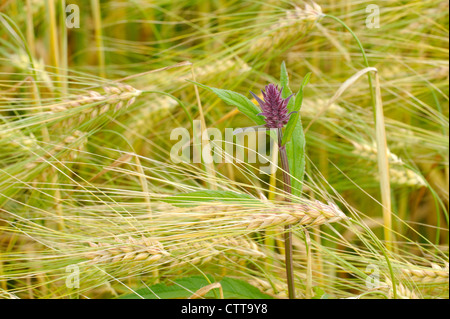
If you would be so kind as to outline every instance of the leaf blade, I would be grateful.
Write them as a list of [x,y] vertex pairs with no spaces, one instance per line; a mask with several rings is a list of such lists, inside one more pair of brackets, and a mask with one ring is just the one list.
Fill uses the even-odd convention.
[[[292,91],[289,86],[289,78],[285,62],[283,61],[281,65],[280,76],[280,84],[283,89],[282,92],[282,98],[286,98],[292,94]],[[292,98],[291,98],[287,106],[287,107],[290,112],[294,103],[294,99]]]
[[289,78],[285,62],[283,61],[281,65],[280,76],[280,84],[282,88],[283,86],[282,97],[282,98],[286,98],[293,93],[289,87]]
[[291,191],[294,196],[300,197],[302,192],[306,161],[305,149],[306,147],[306,141],[301,119],[300,112],[303,99],[303,91],[310,79],[311,73],[307,73],[304,78],[298,93],[295,98],[294,109],[297,112],[292,115],[286,127],[282,141],[282,145],[285,145],[291,174],[293,178],[291,178]]
[[257,106],[249,99],[243,95],[239,93],[228,90],[211,87],[197,82],[188,80],[188,81],[193,83],[216,94],[221,100],[230,105],[236,106],[239,111],[251,119],[256,123],[260,125],[265,124],[263,117],[256,115],[261,113],[261,109]]
[[[153,285],[149,287],[139,289],[134,293],[119,297],[119,299],[136,299],[142,297],[145,299],[185,299],[192,295],[192,292],[197,290],[210,284],[214,281],[211,275],[207,275],[207,279],[203,276],[195,276],[185,277],[174,281],[174,283],[169,285],[161,283]],[[228,277],[224,277],[219,282],[222,287],[225,299],[273,299],[273,297],[263,293],[257,288],[242,280]],[[214,291],[210,291],[203,297],[209,299],[214,297]]]
[[296,112],[297,113],[292,114],[286,126],[282,141],[282,146],[289,142],[291,139],[298,121],[301,121],[300,114],[300,110],[302,105],[303,97],[303,91],[309,81],[311,74],[312,73],[307,73],[304,78],[302,82],[302,84],[299,90],[299,91],[295,97],[294,107],[292,111]]
[[229,203],[246,204],[251,204],[253,205],[260,204],[259,200],[247,194],[243,194],[230,191],[210,190],[201,190],[192,192],[179,194],[162,198],[161,201],[180,207],[188,207],[197,206],[205,202],[217,201]]
[[296,125],[293,131],[292,138],[290,142],[286,144],[286,148],[290,172],[293,178],[291,178],[291,189],[292,195],[299,197],[301,196],[304,177],[305,167],[305,148],[306,144],[305,137],[301,121],[297,121]]

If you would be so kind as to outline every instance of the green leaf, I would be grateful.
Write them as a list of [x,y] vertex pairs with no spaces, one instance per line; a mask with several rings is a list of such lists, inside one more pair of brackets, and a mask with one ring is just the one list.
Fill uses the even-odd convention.
[[230,191],[208,190],[204,190],[200,191],[196,191],[188,193],[179,194],[172,196],[162,198],[161,201],[177,206],[182,207],[188,207],[197,206],[204,202],[217,201],[232,203],[243,204],[243,205],[248,204],[256,205],[260,204],[259,200],[247,194],[243,194]]
[[316,286],[313,287],[314,295],[312,298],[313,299],[331,299],[331,295],[328,294],[323,291],[320,287]]
[[[188,298],[195,292],[201,288],[206,286],[214,282],[212,276],[208,275],[206,279],[204,276],[194,276],[182,278],[177,280],[172,284],[164,284],[162,283],[139,289],[134,293],[120,297],[120,299],[136,299],[142,297],[146,299],[173,299]],[[221,284],[225,300],[226,299],[272,299],[272,297],[261,292],[255,287],[242,280],[225,277],[219,282]],[[203,298],[218,298],[218,294],[217,289],[213,289],[217,291],[209,291]]]
[[282,145],[284,145],[289,142],[291,138],[298,121],[300,120],[300,111],[303,99],[303,91],[305,87],[309,81],[311,74],[312,73],[307,73],[309,74],[306,74],[302,82],[302,84],[299,90],[299,91],[295,97],[294,108],[291,110],[297,112],[297,113],[292,114],[286,126],[282,141]]
[[[241,112],[251,119],[259,125],[265,125],[265,120],[263,117],[256,115],[262,112],[260,108],[254,104],[246,97],[238,93],[228,90],[221,89],[210,87],[200,83],[193,81],[187,80],[193,83],[214,93],[225,102],[230,105],[236,106],[240,112]],[[276,140],[276,133],[271,131],[266,131],[271,137],[272,139]]]
[[289,87],[289,79],[286,67],[284,60],[281,65],[280,78],[280,84],[282,88],[283,86],[282,98],[286,98],[293,93]]
[[272,297],[263,293],[257,288],[242,280],[226,277],[225,277],[219,282],[221,283],[224,295],[224,298],[229,299],[273,299]]
[[300,100],[298,101],[296,101],[294,111],[300,111],[302,105],[303,97],[303,93],[304,89],[309,82],[312,73],[310,72],[304,76],[304,77],[298,93],[297,96],[298,96]]
[[297,121],[297,122],[292,134],[292,138],[290,142],[286,144],[286,148],[290,172],[293,177],[291,180],[291,185],[292,195],[300,197],[301,195],[303,182],[305,169],[305,147],[306,143],[302,125],[301,120]]
[[259,107],[252,103],[252,101],[246,97],[236,92],[231,91],[207,86],[203,84],[193,81],[188,81],[193,83],[214,93],[221,99],[225,102],[230,105],[236,106],[240,112],[241,112],[258,124],[261,125],[266,124],[263,117],[256,115],[262,112]]
[[[119,298],[122,299],[138,299],[142,297],[145,299],[178,299],[182,298],[185,299],[192,295],[197,290],[214,282],[213,278],[209,275],[207,279],[203,276],[194,276],[182,278],[169,285],[161,283],[159,284],[153,285],[148,288],[147,287],[136,290],[135,293],[126,295]],[[213,290],[208,293],[209,296],[214,295]]]
[[[292,91],[289,86],[289,79],[285,63],[283,60],[281,67],[280,76],[280,84],[283,89],[282,94],[282,98],[286,98],[292,94]],[[294,101],[293,97],[288,103],[287,107],[290,112],[292,107]]]
[[292,114],[286,126],[281,144],[286,147],[287,156],[291,175],[294,177],[291,180],[291,186],[292,194],[299,197],[301,196],[305,169],[305,149],[306,143],[300,115],[300,109],[302,104],[304,87],[306,86],[310,79],[311,73],[307,73],[304,78],[301,86],[295,98],[294,107],[293,111],[296,111],[297,113]]

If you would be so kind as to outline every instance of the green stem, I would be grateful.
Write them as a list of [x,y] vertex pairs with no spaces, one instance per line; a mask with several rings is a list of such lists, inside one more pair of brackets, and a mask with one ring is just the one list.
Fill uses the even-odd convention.
[[[385,170],[383,164],[379,158],[378,163],[380,175],[380,184],[381,198],[383,207],[384,229],[384,235],[387,247],[390,251],[393,245],[391,228],[392,228],[391,222],[392,218],[391,213],[391,196],[389,174],[389,167],[388,162]],[[373,86],[372,79],[370,72],[367,72],[372,105],[373,110],[374,122],[376,127],[377,143],[377,149],[379,153],[383,150],[384,159],[386,159],[387,153],[387,145],[381,145],[381,143],[386,144],[384,123],[382,109],[377,109],[377,100],[381,102],[381,95],[378,75],[376,75],[377,92],[375,94]],[[334,16],[325,14],[324,16],[333,19],[343,26],[353,37],[359,47],[366,67],[370,67],[365,51],[362,44],[354,32],[340,19]],[[379,133],[381,133],[383,138],[382,140],[378,140]],[[381,117],[377,119],[377,115]],[[382,183],[384,179],[385,183]]]
[[[289,299],[295,299],[295,286],[294,282],[293,259],[292,236],[291,226],[286,224],[284,233],[285,249],[285,262],[288,291]],[[287,156],[286,147],[282,146],[282,128],[278,128],[278,142],[280,155],[281,165],[283,170],[283,174],[284,190],[286,194],[285,199],[288,202],[292,201],[289,196],[291,193],[291,181],[289,171],[289,165]]]
[[[345,23],[345,22],[338,18],[332,15],[324,14],[324,17],[328,17],[336,21],[342,25],[353,37],[359,47],[366,67],[370,67],[364,48],[362,44],[356,35]],[[370,72],[367,73],[368,77],[368,80],[370,91],[372,103],[374,114],[374,120],[375,118],[376,104],[375,95],[373,89],[372,79],[370,73]]]
[[372,231],[372,230],[363,223],[357,220],[353,219],[351,219],[353,223],[354,223],[358,225],[363,229],[368,232],[369,236],[371,236],[374,240],[374,242],[378,247],[382,253],[385,258],[387,266],[389,271],[393,289],[393,298],[397,300],[398,294],[397,296],[396,281],[394,274],[394,270],[390,261],[388,254],[388,252],[378,238]]

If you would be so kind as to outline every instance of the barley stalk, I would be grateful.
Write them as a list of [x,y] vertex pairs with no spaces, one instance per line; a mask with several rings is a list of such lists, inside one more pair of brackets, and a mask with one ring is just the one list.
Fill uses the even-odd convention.
[[293,204],[281,209],[287,211],[281,213],[271,212],[260,214],[253,214],[247,217],[245,224],[247,225],[247,230],[257,230],[271,227],[288,225],[315,226],[335,222],[348,217],[335,205],[332,203],[325,204],[319,201],[315,201],[308,204]]
[[427,268],[425,269],[421,268],[411,269],[409,268],[401,269],[402,274],[407,278],[417,283],[424,284],[428,284],[449,283],[449,273],[448,262],[445,267],[441,267],[435,264],[432,264],[432,268]]
[[160,242],[150,238],[143,237],[140,239],[130,238],[123,240],[117,237],[114,244],[103,242],[98,243],[90,242],[88,243],[92,248],[96,248],[96,250],[88,253],[84,256],[96,263],[128,261],[144,261],[150,263],[154,263],[158,261],[163,257],[169,255]]
[[18,297],[14,294],[0,288],[0,299],[21,299]]
[[[375,161],[377,160],[377,152],[378,154],[375,143],[370,144],[365,142],[359,143],[355,141],[351,141],[354,147],[354,149],[352,152],[356,155],[361,156],[370,160]],[[403,165],[404,163],[398,156],[394,154],[388,149],[386,150],[388,158],[388,159],[391,164],[399,165]]]
[[[413,146],[423,146],[423,140],[418,137],[412,130],[399,127],[397,127],[395,131],[396,132],[394,132],[390,133],[391,137],[392,140],[390,144],[393,149],[404,149]],[[396,133],[395,134],[394,137],[392,133]]]
[[26,150],[35,149],[37,145],[37,140],[31,132],[29,135],[24,134],[21,130],[17,129],[12,129],[7,124],[0,127],[0,147],[1,149],[5,148],[9,148],[16,149],[19,147]]
[[[198,81],[207,81],[215,77],[219,74],[227,74],[227,77],[234,77],[251,69],[251,67],[241,59],[227,59],[225,60],[219,60],[203,66],[195,68],[195,75]],[[192,80],[192,76],[187,75],[180,77],[176,78],[177,82],[184,83],[188,80]]]
[[[397,297],[401,299],[420,299],[416,292],[414,290],[410,289],[403,284],[398,282],[396,286]],[[389,289],[389,298],[394,298],[393,291],[393,287],[392,283],[390,279],[386,277],[385,280],[386,284]]]
[[[256,277],[252,277],[248,282],[250,284],[254,286],[259,289],[263,293],[269,295],[276,298],[287,299],[288,297],[287,285],[283,282],[272,280],[272,282],[268,281],[268,280]],[[299,289],[296,289],[296,296],[301,296],[303,292]]]
[[129,139],[134,135],[145,135],[149,128],[149,122],[156,121],[155,114],[160,114],[160,110],[165,110],[169,111],[175,108],[178,104],[178,102],[172,98],[168,96],[164,95],[165,96],[160,96],[154,99],[149,101],[149,106],[144,108],[140,109],[138,115],[132,119],[132,125],[130,125],[130,130],[125,131],[125,136]]
[[63,156],[65,160],[71,161],[77,158],[80,151],[84,149],[87,142],[87,138],[86,134],[82,132],[77,130],[73,134],[66,137],[63,141],[59,143],[46,154],[37,158],[37,159],[25,165],[25,169],[30,169],[35,168],[38,164],[46,162],[51,161],[52,157],[56,155],[59,152],[69,149],[68,153]]
[[334,102],[328,105],[328,101],[324,99],[305,99],[302,103],[301,113],[302,117],[312,118],[320,112],[326,107],[325,111],[327,115],[332,115],[339,119],[345,116],[351,115],[351,113],[347,112],[346,109]]
[[255,259],[260,258],[265,256],[254,241],[241,237],[231,237],[227,238],[222,238],[189,243],[178,245],[171,252],[175,256],[181,252],[179,256],[175,257],[175,260],[171,263],[171,267],[178,267],[187,264],[202,265],[210,262],[214,259],[225,254],[231,254],[230,259],[236,262],[239,262],[243,256]]
[[390,170],[390,179],[393,184],[404,186],[419,187],[426,186],[424,179],[413,171],[409,169],[405,168],[399,169],[401,168],[397,168],[391,167]]
[[[170,264],[170,268],[176,268],[181,267],[187,264],[198,265],[205,264],[211,262],[214,257],[220,254],[220,251],[219,251],[213,247],[215,245],[211,242],[202,241],[200,242],[195,242],[177,245],[177,246],[174,250],[170,251],[173,252],[175,256],[173,260]],[[182,252],[181,255],[176,256],[177,252]]]
[[91,107],[85,108],[80,111],[76,118],[72,116],[64,121],[61,125],[61,127],[70,127],[77,123],[81,123],[86,120],[94,118],[111,110],[116,112],[123,108],[128,108],[142,92],[142,91],[136,89],[131,86],[123,84],[119,84],[116,86],[104,86],[103,89],[106,94],[103,95],[95,91],[89,91],[87,95],[79,95],[76,99],[56,105],[51,108],[51,113],[57,113],[66,111],[70,109],[93,104]]
[[[403,167],[404,163],[399,157],[387,149],[387,156],[390,164],[392,164],[389,169],[390,173],[390,180],[393,184],[407,186],[418,186],[416,187],[427,186],[423,178],[410,169]],[[377,150],[375,144],[361,143],[351,141],[354,147],[353,154],[363,157],[369,160],[376,161],[377,159]],[[374,176],[378,178],[378,173]]]
[[[263,205],[252,208],[246,207],[239,204],[234,205],[230,204],[225,206],[218,203],[209,203],[187,208],[183,210],[174,211],[173,214],[166,211],[164,216],[171,219],[183,216],[188,212],[189,216],[189,220],[186,226],[191,227],[201,227],[205,230],[220,224],[227,227],[232,231],[243,228],[247,231],[259,230],[263,229],[289,225],[310,226],[315,226],[347,219],[347,217],[335,204],[331,203],[325,204],[316,200],[314,201],[305,201],[302,203],[295,203]],[[198,220],[194,224],[192,220]]]
[[312,5],[305,4],[305,9],[295,6],[295,8],[291,10],[287,10],[284,18],[280,19],[277,23],[270,27],[263,37],[259,37],[251,42],[249,50],[251,52],[258,53],[265,52],[269,49],[280,46],[282,44],[294,39],[298,39],[300,34],[308,29],[312,25],[311,22],[317,21],[322,15],[322,11],[320,6],[313,2]]
[[215,239],[213,241],[216,249],[229,253],[233,253],[239,255],[244,255],[256,258],[264,257],[265,255],[258,246],[253,240],[242,237],[231,237],[227,238]]
[[435,79],[442,80],[447,80],[448,82],[449,76],[449,66],[440,66],[431,70],[431,77]]
[[46,66],[42,58],[38,59],[33,59],[32,64],[26,52],[21,49],[18,53],[12,54],[8,56],[11,65],[17,68],[22,71],[28,71],[29,69],[34,67],[34,71],[36,72],[37,77],[36,81],[39,83],[43,83],[48,88],[52,90],[54,89],[54,84],[49,74],[46,70]]

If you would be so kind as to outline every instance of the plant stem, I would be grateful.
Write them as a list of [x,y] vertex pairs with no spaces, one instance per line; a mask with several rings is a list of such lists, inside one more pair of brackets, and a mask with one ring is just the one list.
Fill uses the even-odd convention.
[[99,74],[102,78],[106,77],[105,64],[104,48],[102,34],[102,28],[101,13],[100,4],[99,0],[91,0],[91,5],[94,22],[95,30],[95,35],[96,45],[98,56]]
[[33,18],[32,5],[31,0],[26,0],[26,12],[27,16],[26,31],[26,37],[29,48],[32,54],[34,55],[36,54],[35,45],[34,27]]
[[[382,113],[381,96],[379,80],[378,74],[376,74],[376,92],[374,92],[372,78],[369,71],[367,74],[374,116],[374,122],[376,126],[377,145],[379,173],[380,177],[380,187],[384,225],[384,237],[388,249],[391,250],[394,244],[392,230],[391,195],[389,173],[389,164],[387,161],[387,146],[385,137],[384,116]],[[325,16],[334,20],[341,24],[353,37],[361,51],[365,66],[370,67],[364,48],[356,34],[347,26],[345,22],[335,16],[326,14]]]
[[[366,67],[370,67],[364,48],[362,44],[359,39],[350,27],[347,26],[344,21],[332,15],[325,14],[324,16],[332,19],[336,21],[342,25],[352,36],[356,42],[361,51],[364,63]],[[368,80],[370,91],[372,104],[374,113],[375,113],[376,109],[375,104],[375,95],[373,89],[373,84],[371,75],[368,72]],[[375,116],[374,114],[374,118],[375,120]]]
[[67,28],[65,23],[66,17],[66,11],[65,13],[66,5],[66,0],[60,0],[60,27],[61,31],[60,36],[60,45],[61,43],[60,52],[60,59],[61,73],[62,80],[61,78],[62,96],[66,96],[68,92],[68,76],[67,78],[68,72],[68,33]]
[[[286,224],[285,229],[284,237],[285,243],[285,262],[288,291],[289,299],[295,299],[295,294],[294,275],[293,268],[292,237],[291,226]],[[283,170],[283,174],[284,190],[286,194],[285,199],[288,202],[292,201],[289,196],[291,193],[291,181],[289,171],[289,165],[287,157],[286,147],[282,146],[282,128],[278,128],[278,143],[280,155],[281,165]]]
[[[199,115],[201,123],[200,136],[199,142],[200,154],[202,154],[203,148],[210,145],[210,141],[208,137],[205,138],[203,134],[207,128],[205,118],[201,101],[197,85],[194,85],[194,89],[197,100]],[[208,178],[208,182],[212,190],[217,190],[216,178],[216,174],[215,170],[214,161],[210,163],[205,163],[206,171]],[[191,64],[191,72],[193,81],[196,81],[195,75],[194,68],[193,64]]]
[[47,0],[48,17],[49,21],[50,40],[51,56],[53,65],[56,75],[56,86],[60,86],[61,83],[60,70],[61,72],[60,65],[59,47],[58,34],[56,16],[56,6],[54,0]]

